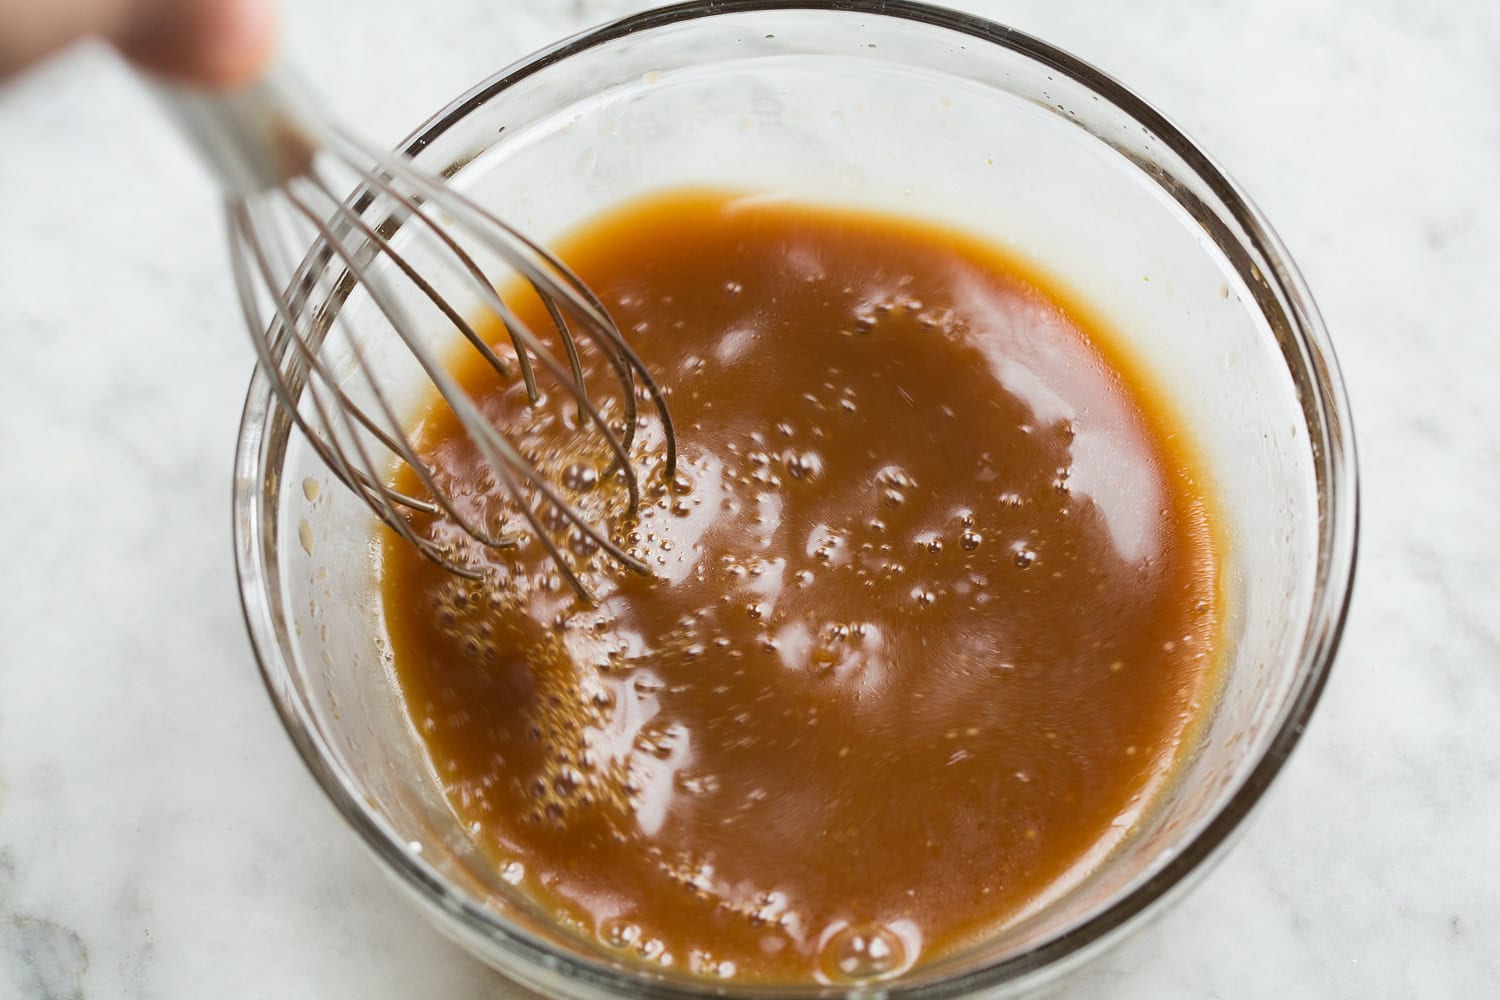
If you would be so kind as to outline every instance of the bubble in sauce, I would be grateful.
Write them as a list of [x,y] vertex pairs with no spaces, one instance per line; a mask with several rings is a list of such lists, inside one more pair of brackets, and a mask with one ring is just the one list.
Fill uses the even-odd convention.
[[630,946],[641,938],[641,928],[629,919],[617,918],[603,922],[598,929],[598,937],[607,946],[615,948],[625,948]]
[[804,452],[800,453],[791,453],[786,456],[784,462],[788,473],[792,478],[800,480],[815,478],[822,468],[822,461],[821,456],[814,452]]
[[580,492],[592,489],[598,482],[598,470],[590,464],[580,462],[576,462],[569,465],[563,470],[561,478],[564,485],[568,488]]
[[906,947],[900,936],[892,929],[875,923],[848,924],[828,935],[819,953],[819,971],[830,983],[854,983],[886,977],[901,972],[908,964]]

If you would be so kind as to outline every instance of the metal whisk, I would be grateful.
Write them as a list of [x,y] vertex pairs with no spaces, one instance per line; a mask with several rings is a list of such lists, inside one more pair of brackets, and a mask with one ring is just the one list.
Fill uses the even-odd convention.
[[[602,478],[618,474],[626,487],[630,515],[640,501],[639,477],[631,458],[638,427],[637,378],[658,415],[666,445],[664,475],[675,476],[676,437],[662,392],[598,299],[564,263],[444,180],[428,174],[403,157],[376,150],[327,117],[294,79],[279,70],[248,90],[222,95],[166,88],[164,101],[225,189],[232,265],[250,338],[275,395],[329,469],[392,530],[455,574],[477,579],[480,573],[413,528],[406,513],[444,514],[482,546],[516,545],[462,512],[419,456],[397,412],[391,386],[375,376],[371,354],[394,335],[422,375],[436,387],[561,573],[581,597],[589,595],[540,514],[550,505],[546,522],[576,529],[621,565],[643,574],[651,572],[565,497],[481,411],[430,344],[433,326],[455,328],[502,377],[510,378],[513,363],[533,404],[538,400],[537,362],[577,400],[579,427],[593,427],[611,456]],[[613,427],[588,393],[579,353],[579,336],[594,344],[618,385],[623,415]],[[521,278],[545,307],[565,363],[517,315],[497,291],[501,277]],[[475,330],[471,317],[486,311],[500,320],[514,350],[514,361],[503,360]],[[411,467],[427,495],[408,496],[389,485],[392,456]],[[360,292],[367,301],[362,311],[350,309]],[[334,339],[343,346],[337,359],[329,346]]]

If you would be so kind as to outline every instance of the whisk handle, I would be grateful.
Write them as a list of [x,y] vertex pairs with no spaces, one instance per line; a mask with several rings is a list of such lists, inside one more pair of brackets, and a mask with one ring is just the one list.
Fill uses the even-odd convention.
[[226,92],[211,92],[152,79],[151,84],[169,114],[229,195],[245,195],[275,187],[309,172],[319,145],[317,138],[321,116],[306,89],[287,70],[278,68],[247,88]]

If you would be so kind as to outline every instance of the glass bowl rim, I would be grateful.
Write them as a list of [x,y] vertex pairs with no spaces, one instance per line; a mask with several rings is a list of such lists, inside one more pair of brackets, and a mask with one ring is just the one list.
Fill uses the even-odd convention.
[[[1327,478],[1317,538],[1319,561],[1298,664],[1297,683],[1261,756],[1202,828],[1150,876],[1076,925],[1018,954],[937,981],[872,983],[856,991],[891,996],[948,997],[1009,985],[1099,946],[1205,872],[1231,842],[1297,745],[1327,680],[1349,610],[1357,553],[1359,491],[1356,453],[1346,395],[1332,344],[1302,277],[1265,218],[1221,168],[1166,117],[1106,73],[1034,37],[980,16],[905,0],[691,0],[627,16],[554,43],[491,75],[432,116],[396,147],[412,157],[498,92],[563,60],[640,32],[686,22],[757,12],[794,11],[889,18],[955,31],[1014,52],[1066,75],[1145,128],[1212,190],[1263,262],[1262,277],[1277,287],[1296,347],[1304,352],[1305,364],[1318,420],[1310,445]],[[340,769],[306,707],[277,678],[290,675],[267,590],[276,583],[264,556],[268,467],[262,460],[276,404],[268,381],[257,366],[246,396],[236,450],[232,529],[241,602],[254,654],[271,701],[305,765],[346,822],[390,872],[423,903],[454,918],[522,963],[609,991],[674,1000],[711,994],[756,997],[812,997],[844,994],[849,989],[808,984],[759,988],[704,983],[701,991],[651,978],[650,974],[562,954],[499,916],[450,883],[402,842],[365,802],[354,780]]]

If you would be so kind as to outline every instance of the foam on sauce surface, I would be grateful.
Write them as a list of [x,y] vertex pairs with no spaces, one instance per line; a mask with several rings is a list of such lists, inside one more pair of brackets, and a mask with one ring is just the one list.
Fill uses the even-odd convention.
[[[397,678],[453,809],[523,889],[622,957],[739,980],[844,982],[894,973],[1006,924],[1127,824],[1166,770],[1206,688],[1217,635],[1215,555],[1203,497],[1159,407],[1104,351],[1084,315],[1020,264],[952,233],[881,217],[682,192],[629,206],[563,244],[561,253],[599,295],[669,394],[682,452],[681,477],[670,486],[648,473],[640,519],[617,534],[657,570],[652,581],[620,571],[575,545],[600,604],[579,605],[535,542],[511,552],[481,551],[440,518],[416,523],[494,566],[495,579],[478,585],[445,574],[393,537],[382,546],[382,585]],[[616,484],[589,485],[605,462],[597,451],[580,453],[576,411],[560,388],[529,412],[518,380],[502,382],[467,360],[458,370],[491,414],[586,505],[620,505]],[[444,407],[433,406],[419,424],[420,447],[465,509],[494,520],[505,516],[491,477]],[[648,467],[660,463],[660,429],[649,422],[641,434]]]

